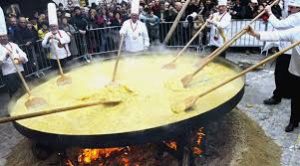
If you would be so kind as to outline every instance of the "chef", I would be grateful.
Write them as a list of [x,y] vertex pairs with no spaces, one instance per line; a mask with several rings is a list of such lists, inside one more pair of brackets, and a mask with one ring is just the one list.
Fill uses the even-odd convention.
[[[288,69],[291,74],[290,85],[292,89],[291,100],[291,112],[289,124],[286,126],[285,131],[287,132],[291,132],[296,127],[298,127],[300,119],[300,46],[296,46],[293,50],[292,48],[292,53],[291,60],[289,65],[289,69]],[[260,40],[265,41],[279,41],[277,40],[284,41],[295,42],[300,41],[300,26],[297,26],[297,27],[285,30],[280,31],[264,32],[256,32],[251,28],[249,28],[248,33],[253,36]],[[283,56],[285,55],[280,55]]]
[[[218,12],[215,13],[210,16],[207,21],[209,23],[208,26],[210,29],[209,46],[211,46],[211,50],[212,52],[217,49],[217,48],[222,46],[227,39],[227,32],[230,27],[231,21],[231,16],[229,12],[227,12],[227,0],[219,0],[217,8],[218,8]],[[225,57],[226,55],[226,51],[225,51],[219,56]]]
[[[264,100],[264,104],[271,105],[280,103],[282,98],[286,97],[290,97],[291,90],[292,90],[289,85],[290,80],[289,82],[290,75],[288,69],[290,61],[292,51],[290,50],[286,52],[285,52],[283,56],[278,57],[276,60],[275,73],[274,71],[275,79],[275,83],[276,87],[271,98]],[[275,29],[279,30],[293,28],[297,26],[300,26],[300,0],[289,0],[288,5],[288,14],[289,14],[287,18],[280,20],[275,17],[271,10],[271,6],[267,6],[266,9],[265,9],[269,16],[268,20]],[[279,50],[281,50],[285,48],[291,44],[288,42],[281,41],[279,44]],[[287,1],[284,2],[287,3]]]
[[42,46],[45,48],[49,48],[50,46],[50,55],[51,63],[53,68],[55,69],[59,68],[56,59],[56,55],[59,58],[62,66],[66,63],[66,58],[72,55],[71,54],[69,50],[68,42],[69,44],[70,42],[70,38],[68,34],[64,31],[58,29],[58,21],[56,11],[56,7],[54,3],[49,3],[48,6],[48,14],[49,22],[50,32],[46,33],[44,38],[42,42]]
[[[25,64],[28,60],[26,54],[21,50],[17,44],[8,41],[7,31],[6,26],[5,19],[2,8],[0,6],[0,44],[1,42],[0,51],[0,62],[2,70],[4,83],[8,90],[10,98],[11,97],[16,94],[16,93],[21,85],[21,81],[18,74],[16,69],[13,63],[15,63],[19,70],[19,71],[23,72],[24,71],[23,64]],[[11,58],[8,56],[11,56],[13,60],[12,62]]]
[[139,18],[139,0],[132,0],[131,7],[131,18],[125,21],[122,26],[120,31],[120,35],[124,35],[125,47],[125,51],[130,52],[135,52],[144,51],[148,49],[150,44],[149,42],[149,38],[148,34],[147,29],[144,23],[138,20]]

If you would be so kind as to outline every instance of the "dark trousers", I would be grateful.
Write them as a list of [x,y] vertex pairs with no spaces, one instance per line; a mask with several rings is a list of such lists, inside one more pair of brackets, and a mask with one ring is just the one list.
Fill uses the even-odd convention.
[[[16,93],[19,89],[21,86],[22,88],[22,83],[20,78],[18,74],[19,73],[14,73],[7,75],[3,76],[3,80],[8,91],[10,98],[12,98]],[[24,72],[22,72],[23,77],[24,76]]]
[[300,77],[291,74],[291,82],[292,86],[291,86],[293,90],[291,94],[291,110],[290,123],[295,124],[300,122]]
[[[226,58],[226,51],[228,50],[224,50],[219,56],[225,58]],[[219,48],[220,47],[212,46],[211,47],[211,52],[212,52]]]
[[283,54],[276,59],[276,63],[274,75],[275,79],[275,89],[273,92],[273,97],[277,99],[286,98],[290,98],[291,96],[291,92],[292,90],[290,85],[291,79],[291,75],[289,71],[288,70],[291,57],[291,55],[287,54]]

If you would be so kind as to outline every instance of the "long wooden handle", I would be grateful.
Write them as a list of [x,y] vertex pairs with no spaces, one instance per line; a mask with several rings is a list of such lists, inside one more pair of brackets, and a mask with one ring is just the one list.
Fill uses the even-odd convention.
[[190,45],[195,39],[197,36],[198,38],[198,36],[203,30],[207,25],[209,23],[206,21],[196,33],[195,35],[194,33],[194,35],[185,46],[175,57],[172,62],[175,62],[183,53]]
[[216,52],[218,53],[213,54],[210,56],[206,58],[206,59],[203,64],[192,73],[193,77],[194,76],[203,69],[206,65],[212,61],[221,53],[225,50],[232,44],[237,41],[240,37],[246,33],[247,31],[248,30],[244,29],[241,31],[228,42],[227,42],[221,47],[220,47],[219,51]]
[[116,77],[117,70],[120,58],[121,58],[121,51],[123,44],[124,39],[124,35],[121,35],[121,38],[118,51],[117,55],[116,64],[115,62],[113,73],[112,82],[114,82]]
[[25,87],[27,94],[28,92],[29,98],[31,96],[31,92],[29,87],[20,71],[15,63],[13,58],[11,54],[13,53],[9,50],[8,49],[9,53],[9,56],[18,74],[21,80],[24,87]]
[[56,48],[53,41],[55,40],[53,39],[52,38],[52,43],[51,41],[54,50],[53,50],[55,53],[57,62],[59,69],[60,74],[63,78],[64,75],[60,61],[57,54]]
[[36,112],[20,115],[9,117],[4,118],[0,118],[0,124],[18,120],[26,119],[51,114],[63,112],[79,109],[81,108],[93,106],[101,104],[111,104],[118,103],[121,101],[110,101],[112,102],[108,101],[107,102],[103,101],[99,101],[97,102],[93,102],[84,104],[80,104],[72,106],[51,109],[38,112]]
[[187,7],[190,2],[190,0],[186,0],[185,3],[178,14],[177,15],[166,37],[163,42],[164,45],[168,44],[168,42],[176,28],[178,23],[179,22]]
[[[266,11],[263,11],[259,14],[249,23],[240,31],[230,40],[226,42],[225,42],[223,46],[218,48],[214,51],[207,57],[207,61],[206,61],[195,71],[194,71],[192,75],[194,76],[195,75],[200,71],[209,63],[212,61],[225,50],[233,44],[237,40],[248,31],[245,29],[248,27],[254,22],[262,16],[265,12]],[[278,3],[279,0],[276,0],[270,5],[271,7],[277,3]]]
[[213,91],[221,87],[238,78],[244,75],[250,71],[257,68],[262,65],[265,64],[270,61],[276,58],[282,54],[290,49],[291,49],[300,44],[300,41],[296,42],[282,50],[267,58],[266,58],[257,64],[250,67],[244,70],[238,74],[234,76],[227,79],[221,83],[219,84],[198,95],[197,94],[197,99],[204,96]]

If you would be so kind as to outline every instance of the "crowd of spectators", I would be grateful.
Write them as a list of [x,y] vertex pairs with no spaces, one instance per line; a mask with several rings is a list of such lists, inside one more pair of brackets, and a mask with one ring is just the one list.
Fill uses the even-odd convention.
[[[104,3],[97,5],[93,3],[90,7],[77,7],[65,8],[62,4],[58,4],[57,13],[59,20],[59,24],[60,28],[65,30],[71,34],[78,32],[83,35],[85,35],[87,30],[112,26],[121,26],[124,21],[130,17],[130,3],[123,1],[120,4],[113,0],[109,3]],[[7,17],[8,29],[10,40],[18,44],[29,45],[38,39],[42,39],[48,31],[49,26],[47,22],[47,11],[42,12],[36,12],[31,16],[16,16],[12,14]],[[150,38],[157,38],[159,23],[162,22],[172,22],[175,18],[185,2],[185,0],[178,1],[168,0],[151,0],[153,1],[140,0],[140,20],[146,23]],[[264,9],[265,6],[271,2],[267,0],[228,0],[228,11],[231,14],[233,19],[249,19],[253,18]],[[196,12],[198,17],[193,17],[190,21],[194,21],[201,18],[205,20],[208,16],[216,11],[217,0],[191,0],[191,1],[181,19],[182,21],[187,20],[188,16]],[[275,5],[272,9],[274,14],[279,17],[281,16],[281,8],[279,5]],[[261,19],[267,19],[267,15],[263,15]]]

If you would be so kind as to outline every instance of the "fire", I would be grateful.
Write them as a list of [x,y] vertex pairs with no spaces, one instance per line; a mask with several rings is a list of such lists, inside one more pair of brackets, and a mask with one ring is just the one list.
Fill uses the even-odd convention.
[[[94,161],[98,161],[97,160],[109,158],[112,154],[118,153],[126,149],[127,148],[104,148],[102,149],[83,149],[81,153],[78,157],[78,162],[84,164],[90,164]],[[128,160],[127,162],[129,162]]]
[[178,147],[176,142],[174,141],[167,141],[169,142],[165,141],[164,140],[164,144],[170,148],[176,151],[177,151],[177,147]]
[[[150,154],[154,155],[157,153],[146,153],[143,151],[155,151],[158,147],[150,145],[145,145],[142,147],[149,147],[147,148],[142,148],[138,146],[110,148],[94,149],[77,149],[77,151],[72,158],[73,160],[66,159],[65,164],[67,166],[73,166],[78,165],[83,166],[87,165],[110,166],[114,165],[125,166],[138,166],[142,165],[146,162],[151,161],[149,162],[153,164],[161,162],[155,159],[149,161]],[[181,147],[188,146],[194,155],[200,157],[204,154],[205,142],[205,138],[204,127],[197,129],[196,135],[193,131],[194,136],[189,137],[187,145]],[[179,144],[173,140],[168,141],[162,141],[166,146],[173,150],[178,152],[179,148]]]
[[204,152],[201,147],[203,144],[203,140],[205,135],[204,131],[204,127],[200,127],[202,128],[198,129],[197,133],[196,136],[197,134],[196,141],[196,145],[192,147],[193,152],[194,154],[199,156],[203,154]]

